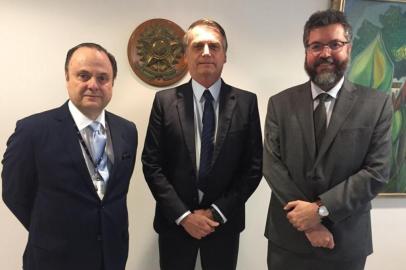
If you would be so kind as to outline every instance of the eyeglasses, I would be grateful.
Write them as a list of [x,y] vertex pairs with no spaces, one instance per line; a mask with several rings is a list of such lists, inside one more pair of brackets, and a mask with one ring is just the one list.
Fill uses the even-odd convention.
[[345,45],[351,43],[347,41],[341,41],[335,40],[326,44],[317,42],[312,43],[307,45],[306,48],[307,49],[311,52],[317,54],[322,52],[326,46],[333,52],[339,52]]

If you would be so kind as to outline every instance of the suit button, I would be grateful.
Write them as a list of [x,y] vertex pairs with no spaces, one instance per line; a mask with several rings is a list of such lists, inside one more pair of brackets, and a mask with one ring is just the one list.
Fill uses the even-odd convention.
[[99,234],[97,236],[97,241],[102,241],[102,236],[103,235]]

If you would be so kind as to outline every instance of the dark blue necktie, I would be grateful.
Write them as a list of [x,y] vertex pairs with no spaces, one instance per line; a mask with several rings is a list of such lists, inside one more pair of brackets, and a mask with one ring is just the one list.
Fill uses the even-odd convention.
[[215,115],[212,103],[213,97],[210,92],[210,91],[206,89],[203,95],[205,99],[203,115],[202,120],[203,127],[201,137],[201,144],[200,163],[199,170],[198,189],[205,193],[207,187],[208,179],[208,175],[211,165],[214,147],[215,120]]

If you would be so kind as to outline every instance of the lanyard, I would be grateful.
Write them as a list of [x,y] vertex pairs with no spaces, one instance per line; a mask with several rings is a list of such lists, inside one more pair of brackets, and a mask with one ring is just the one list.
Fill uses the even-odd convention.
[[[101,155],[97,161],[98,162],[95,162],[91,155],[91,154],[80,132],[76,124],[74,124],[75,130],[76,128],[76,133],[81,144],[86,154],[91,161],[95,171],[93,177],[92,175],[92,179],[94,176],[96,181],[103,180],[103,179],[97,169],[101,162],[103,157],[103,155]],[[106,140],[106,144],[107,146],[107,142]]]

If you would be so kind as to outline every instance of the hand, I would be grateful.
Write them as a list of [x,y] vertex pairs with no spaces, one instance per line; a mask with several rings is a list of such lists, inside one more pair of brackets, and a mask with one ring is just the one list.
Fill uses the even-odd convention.
[[219,223],[212,220],[204,215],[199,213],[200,212],[195,213],[196,211],[195,212],[190,214],[183,219],[180,223],[189,234],[190,235],[195,238],[200,240],[202,238],[212,233],[219,224]]
[[335,245],[333,236],[331,232],[323,225],[319,223],[314,227],[304,232],[307,238],[310,242],[313,247],[319,247],[324,248],[333,249]]
[[212,211],[208,209],[199,209],[192,212],[196,214],[202,215],[214,221],[213,214],[212,216]]
[[287,204],[284,208],[285,211],[289,211],[287,217],[289,221],[297,230],[301,231],[305,231],[311,228],[320,223],[321,219],[318,213],[318,205],[315,203],[305,202],[307,201],[295,200],[297,201],[292,201]]

